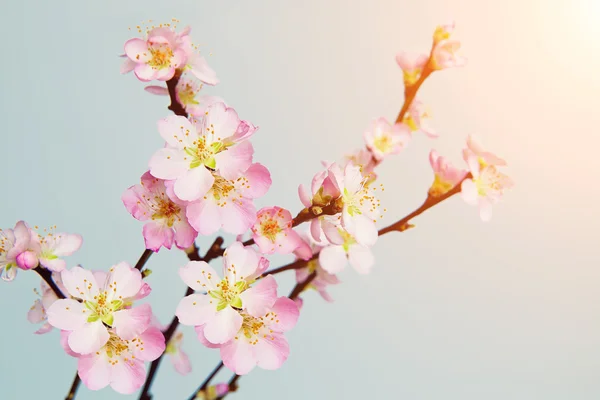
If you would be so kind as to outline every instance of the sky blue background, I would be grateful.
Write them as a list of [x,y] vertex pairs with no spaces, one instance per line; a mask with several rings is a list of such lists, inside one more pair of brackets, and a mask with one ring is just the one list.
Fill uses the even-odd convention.
[[[293,352],[281,371],[256,371],[241,380],[241,392],[231,399],[280,399],[533,400],[584,400],[600,398],[600,278],[598,248],[598,123],[598,31],[593,29],[600,16],[592,1],[465,1],[428,0],[418,1],[166,1],[146,0],[64,1],[2,1],[1,131],[2,191],[0,198],[0,227],[12,227],[18,219],[84,235],[84,246],[68,263],[103,269],[122,260],[134,263],[143,250],[142,225],[129,216],[119,199],[124,189],[137,182],[153,152],[163,145],[154,124],[168,114],[166,99],[149,95],[132,75],[120,76],[118,55],[131,33],[126,29],[148,19],[167,21],[175,16],[193,27],[192,34],[223,82],[206,93],[222,96],[245,118],[261,127],[253,139],[256,160],[270,167],[274,187],[257,205],[279,205],[295,211],[302,207],[295,192],[299,183],[308,183],[323,159],[335,159],[362,145],[362,132],[374,116],[395,117],[402,102],[402,78],[393,58],[400,49],[427,51],[435,24],[456,18],[469,67],[434,75],[425,85],[421,97],[431,107],[441,138],[434,142],[420,135],[403,154],[386,162],[379,171],[386,189],[381,202],[388,210],[383,223],[390,223],[418,207],[432,179],[426,155],[432,146],[458,163],[466,134],[476,133],[488,148],[507,159],[517,186],[496,209],[492,223],[480,223],[475,209],[454,198],[416,219],[416,229],[383,237],[375,247],[377,266],[366,278],[348,270],[340,276],[345,283],[331,290],[337,302],[327,305],[314,293],[308,293],[298,327],[288,335]],[[63,398],[72,382],[76,362],[60,349],[57,332],[36,337],[25,316],[40,280],[34,273],[20,273],[16,282],[0,285],[1,324],[0,399]],[[155,399],[185,399],[220,359],[217,352],[203,348],[186,327],[185,348],[193,359],[193,373],[182,378],[165,362],[154,387]],[[164,250],[150,259],[153,310],[163,322],[169,321],[185,288],[175,272],[186,260],[182,252]],[[136,398],[117,395],[109,389],[94,393],[82,387],[78,399]],[[281,278],[282,294],[292,286],[292,274]],[[273,266],[287,259],[274,257]],[[201,247],[211,239],[199,238]]]

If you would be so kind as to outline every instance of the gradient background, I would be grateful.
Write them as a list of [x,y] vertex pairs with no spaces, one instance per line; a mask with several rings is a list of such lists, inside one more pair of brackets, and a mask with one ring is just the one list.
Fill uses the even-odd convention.
[[[432,146],[458,163],[466,134],[476,134],[489,149],[504,157],[517,186],[496,209],[491,223],[480,223],[477,211],[455,197],[415,220],[416,229],[383,237],[375,247],[377,266],[366,278],[348,270],[341,274],[344,284],[330,290],[337,302],[327,305],[313,292],[305,294],[305,307],[297,328],[288,335],[293,350],[287,363],[277,372],[258,370],[241,380],[241,391],[234,399],[328,399],[583,400],[600,398],[600,258],[598,254],[599,188],[598,131],[600,4],[596,1],[538,0],[304,1],[77,1],[5,0],[2,4],[1,144],[2,180],[0,227],[11,227],[19,219],[84,235],[84,247],[67,263],[105,269],[122,259],[134,264],[143,249],[142,224],[129,216],[119,199],[123,191],[138,180],[154,151],[162,145],[154,123],[168,114],[166,99],[146,94],[134,76],[120,76],[118,54],[132,33],[126,29],[148,19],[167,21],[175,16],[193,27],[192,34],[223,82],[205,93],[222,95],[245,118],[262,127],[253,140],[256,159],[272,169],[273,188],[258,206],[277,204],[298,211],[297,184],[308,183],[323,159],[335,159],[362,145],[362,132],[374,116],[395,117],[402,102],[402,76],[393,58],[399,50],[428,51],[433,28],[454,17],[469,66],[434,75],[425,85],[420,96],[431,107],[441,139],[433,141],[419,134],[406,152],[388,161],[378,171],[387,188],[381,202],[387,208],[386,225],[418,207],[433,177],[426,157]],[[71,383],[77,363],[60,349],[57,332],[36,337],[25,316],[40,280],[34,273],[20,273],[16,282],[1,285],[2,318],[1,399],[63,399]],[[218,353],[201,347],[186,327],[185,348],[193,359],[193,373],[181,378],[165,361],[153,389],[156,400],[186,398],[220,359]],[[162,251],[151,259],[153,294],[150,299],[157,315],[166,324],[185,288],[175,272],[187,260],[181,251]],[[91,392],[82,386],[78,399],[132,398],[110,391]],[[281,277],[282,294],[293,285],[292,274]],[[200,238],[199,245],[208,245],[210,238]],[[273,266],[287,259],[274,256]]]

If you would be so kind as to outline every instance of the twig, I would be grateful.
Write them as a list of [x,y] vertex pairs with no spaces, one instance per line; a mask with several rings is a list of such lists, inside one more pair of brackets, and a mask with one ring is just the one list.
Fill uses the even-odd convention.
[[38,265],[34,270],[35,271],[40,275],[43,280],[47,283],[57,296],[61,299],[65,299],[66,297],[58,287],[52,278],[51,272],[48,270]]
[[144,266],[150,257],[154,252],[152,250],[146,249],[145,249],[135,266],[135,270],[136,269],[141,271]]
[[200,392],[205,391],[206,389],[209,385],[212,380],[223,367],[224,365],[222,361],[213,369],[213,370],[199,387],[192,395],[189,399],[190,400],[194,400]]
[[81,382],[81,380],[78,374],[78,372],[76,372],[72,385],[69,392],[66,397],[65,400],[72,400],[74,399]]

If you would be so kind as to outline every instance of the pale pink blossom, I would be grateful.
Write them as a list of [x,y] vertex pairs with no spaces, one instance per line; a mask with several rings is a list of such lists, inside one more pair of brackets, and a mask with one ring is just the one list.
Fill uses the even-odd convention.
[[253,233],[253,239],[263,254],[271,254],[276,252],[282,254],[287,254],[291,253],[303,243],[302,239],[297,232],[292,229],[293,219],[291,214],[288,210],[276,206],[272,207],[266,207],[258,211],[255,222],[251,229]]
[[391,125],[385,118],[381,117],[373,121],[370,127],[364,133],[364,137],[367,147],[372,153],[375,159],[379,161],[383,160],[387,155],[397,154],[406,147],[411,138],[411,134],[409,128],[402,123]]
[[182,375],[187,375],[191,370],[191,364],[188,355],[181,349],[183,338],[183,332],[177,332],[171,339],[167,345],[165,352],[168,355],[175,370]]
[[425,105],[416,97],[411,103],[403,120],[403,124],[407,126],[412,133],[421,132],[431,138],[437,138],[439,136],[429,124],[431,117]]
[[[175,94],[178,101],[184,108],[186,112],[195,117],[201,117],[202,115],[210,105],[220,102],[224,104],[224,100],[219,97],[206,95],[198,95],[198,94],[202,88],[202,84],[192,77],[182,76],[179,80],[175,88]],[[167,88],[162,86],[148,86],[144,89],[153,94],[167,96],[169,95]]]
[[71,255],[81,247],[83,240],[81,235],[56,232],[52,231],[56,228],[54,228],[42,235],[32,230],[31,235],[31,248],[35,250],[36,256],[41,266],[51,271],[60,272],[66,268],[66,262],[61,258]]
[[229,391],[229,387],[227,383],[217,383],[219,384],[209,386],[204,390],[200,391],[196,396],[196,400],[216,400],[221,397],[226,395]]
[[[243,321],[239,329],[231,340],[220,345],[221,357],[225,366],[238,375],[244,375],[250,372],[256,366],[268,370],[279,369],[289,356],[289,345],[283,333],[292,329],[295,325],[299,316],[299,310],[297,304],[292,300],[286,297],[280,297],[266,313],[258,317],[242,312]],[[206,330],[198,330],[199,335],[206,334]]]
[[374,168],[378,165],[378,161],[374,157],[372,152],[367,149],[363,148],[356,151],[352,154],[346,156],[345,159],[346,163],[350,162],[357,166],[361,167],[361,171],[363,175],[368,179],[368,183],[372,183],[377,179],[377,175],[374,171]]
[[[334,301],[327,291],[327,286],[339,284],[340,282],[336,275],[329,273],[322,268],[319,262],[318,258],[309,260],[305,268],[296,269],[296,281],[300,283],[304,282],[312,273],[316,273],[315,277],[307,288],[312,288],[318,291],[322,298],[329,302]],[[309,257],[320,252],[323,248],[327,246],[327,243],[317,243],[310,234],[306,233],[301,235],[309,249],[310,253]]]
[[222,228],[226,232],[237,235],[243,233],[252,226],[256,219],[256,209],[252,201],[262,196],[267,192],[271,184],[270,174],[266,167],[258,163],[249,166],[247,170],[230,179],[212,171],[213,184],[202,198],[189,204],[186,213],[189,223],[202,235],[210,235]]
[[160,330],[154,326],[150,326],[140,333],[128,339],[119,336],[115,329],[108,329],[108,340],[96,351],[89,354],[81,355],[70,348],[67,333],[61,332],[61,342],[66,352],[70,355],[78,358],[78,375],[89,390],[99,390],[109,385],[117,392],[123,394],[130,394],[135,392],[144,384],[146,376],[145,362],[154,361],[165,351],[165,339]]
[[[24,252],[28,251],[32,241],[30,228],[28,226],[24,221],[18,221],[13,229],[0,230],[0,275],[4,281],[11,281],[17,276],[17,269],[30,269],[28,268],[23,268],[17,264],[17,258]],[[30,267],[30,265],[26,265],[25,267]]]
[[467,148],[463,151],[463,155],[468,165],[472,178],[463,180],[461,187],[461,194],[466,203],[473,205],[478,205],[480,216],[483,221],[490,221],[492,214],[492,206],[500,200],[506,190],[512,188],[514,185],[513,181],[506,175],[499,171],[498,167],[506,165],[506,162],[492,153],[484,151],[479,144],[476,143],[473,138],[469,136],[467,143]]
[[[38,330],[33,333],[38,334],[44,334],[50,332],[53,327],[47,321],[47,314],[46,312],[53,303],[59,298],[49,285],[43,280],[41,280],[40,288],[42,293],[35,291],[41,298],[36,299],[29,311],[27,317],[29,322],[35,324],[44,323]],[[67,293],[66,289],[62,283],[59,273],[54,272],[52,274],[52,278],[62,293]]]
[[319,254],[319,263],[322,268],[330,274],[335,274],[342,271],[348,263],[358,272],[362,274],[366,274],[370,272],[374,264],[375,260],[370,248],[366,245],[360,243],[344,229],[338,226],[331,224],[327,224],[324,229],[328,239],[332,244],[322,249]]
[[441,41],[448,40],[451,36],[455,29],[455,21],[451,21],[444,24],[437,26],[435,30],[433,35],[433,39],[434,45],[440,43]]
[[188,222],[186,215],[186,202],[178,201],[175,196],[168,197],[169,190],[164,181],[154,177],[147,171],[141,178],[141,184],[132,186],[123,193],[122,200],[127,210],[135,218],[141,221],[148,221],[143,228],[143,232],[146,248],[156,252],[163,246],[170,249],[174,242],[179,249],[186,249],[194,243],[197,233]]
[[424,54],[413,55],[402,51],[396,57],[396,61],[399,66],[403,71],[404,84],[407,87],[414,85],[418,81],[421,76],[422,71],[426,64],[428,60],[428,56]]
[[273,305],[277,296],[277,283],[271,275],[261,279],[255,284],[251,286],[255,279],[263,273],[268,266],[268,261],[260,257],[255,250],[250,247],[245,247],[239,242],[235,242],[224,251],[223,266],[224,279],[220,279],[214,269],[205,262],[191,261],[179,270],[180,277],[186,284],[197,292],[182,299],[177,307],[176,314],[181,324],[195,326],[203,326],[204,335],[211,344],[221,344],[231,340],[243,324],[243,317],[240,310],[254,316],[263,316]]
[[434,181],[429,190],[429,195],[433,197],[438,197],[443,195],[452,189],[462,181],[467,174],[467,170],[460,169],[455,167],[445,158],[439,155],[435,150],[430,150],[429,159],[434,175]]
[[226,107],[223,103],[217,103],[208,107],[203,115],[202,119],[192,121],[180,116],[170,116],[158,122],[158,129],[161,135],[166,142],[166,146],[154,154],[149,163],[151,174],[156,178],[175,181],[174,186],[174,194],[183,201],[192,201],[202,197],[209,191],[214,182],[213,171],[217,171],[219,175],[227,179],[237,179],[240,173],[246,171],[252,162],[253,149],[251,144],[246,141],[254,132],[257,128],[248,122],[240,120],[234,109]]
[[467,59],[459,54],[458,53],[462,44],[457,40],[448,40],[443,40],[436,44],[432,52],[432,55],[430,61],[430,67],[434,70],[439,70],[456,67],[460,67],[466,65]]
[[140,334],[150,325],[152,314],[150,304],[144,304],[133,308],[129,308],[134,300],[149,294],[149,288],[143,283],[140,271],[123,262],[110,268],[108,273],[93,273],[78,266],[71,269],[62,271],[61,276],[64,285],[68,293],[72,298],[56,300],[47,311],[48,322],[56,328],[70,332],[68,338],[69,347],[74,351],[80,354],[86,354],[94,352],[103,347],[109,339],[109,331],[106,327],[112,327],[121,338],[129,340]]

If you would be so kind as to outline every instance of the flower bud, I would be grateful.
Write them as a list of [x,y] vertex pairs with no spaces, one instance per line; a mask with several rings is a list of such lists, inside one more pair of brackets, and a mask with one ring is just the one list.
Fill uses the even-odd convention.
[[16,262],[18,267],[24,270],[28,270],[37,267],[39,263],[37,257],[35,253],[31,251],[26,251],[19,254],[16,258]]

